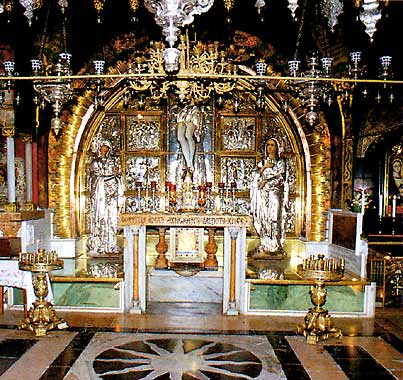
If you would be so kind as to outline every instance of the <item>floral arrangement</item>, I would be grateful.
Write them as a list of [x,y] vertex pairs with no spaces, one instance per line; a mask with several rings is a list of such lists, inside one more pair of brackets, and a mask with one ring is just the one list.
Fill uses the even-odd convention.
[[354,188],[353,198],[350,204],[350,207],[352,211],[359,212],[361,211],[362,204],[364,204],[364,208],[368,208],[371,201],[373,197],[373,193],[372,188],[367,188],[361,187],[363,188],[356,187],[358,188]]

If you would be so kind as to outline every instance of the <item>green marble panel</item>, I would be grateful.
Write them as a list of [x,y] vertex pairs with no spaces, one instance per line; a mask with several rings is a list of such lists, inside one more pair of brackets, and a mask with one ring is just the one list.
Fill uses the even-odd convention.
[[59,306],[79,307],[88,308],[120,308],[120,293],[119,286],[115,283],[89,282],[76,282],[72,283],[64,282],[57,283],[53,282],[52,287],[54,299],[54,305]]
[[[250,292],[250,310],[257,310],[295,311],[304,311],[313,306],[311,302],[309,293],[310,285],[277,285],[253,284],[252,286],[255,290]],[[332,312],[364,312],[364,290],[359,286],[327,286],[327,298],[324,308]]]
[[23,305],[23,290],[19,288],[12,288],[12,304],[15,305]]
[[[90,308],[120,308],[120,295],[119,284],[114,283],[90,282],[76,282],[72,283],[64,282],[54,282],[51,284],[54,298],[54,305],[58,306]],[[12,301],[14,305],[23,305],[23,294],[21,289],[13,288],[13,297]]]

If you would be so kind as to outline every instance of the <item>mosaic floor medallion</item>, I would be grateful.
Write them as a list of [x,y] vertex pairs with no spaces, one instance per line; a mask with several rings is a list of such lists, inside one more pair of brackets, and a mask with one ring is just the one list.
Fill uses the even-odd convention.
[[71,369],[70,376],[75,376],[80,379],[129,380],[219,380],[259,380],[284,379],[280,365],[266,337],[236,336],[207,336],[140,334],[128,334],[98,333],[93,339]]

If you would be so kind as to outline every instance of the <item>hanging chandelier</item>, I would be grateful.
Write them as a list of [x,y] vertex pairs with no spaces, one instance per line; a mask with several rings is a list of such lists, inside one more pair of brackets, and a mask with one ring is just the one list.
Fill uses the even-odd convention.
[[[165,76],[158,78],[158,76],[164,74],[164,45],[160,43],[155,43],[147,49],[145,55],[136,57],[135,62],[128,64],[127,74],[134,76],[128,78],[128,90],[124,95],[124,104],[128,103],[130,97],[144,95],[157,102],[167,97],[169,93],[173,93],[183,102],[193,101],[197,103],[204,102],[216,95],[222,95],[233,91],[238,81],[225,78],[236,74],[236,65],[229,63],[226,51],[221,50],[218,43],[204,43],[200,41],[189,41],[188,35],[181,35],[178,47],[179,56],[177,73],[174,80],[167,81]],[[142,78],[142,74],[149,79]]]
[[[52,74],[51,72],[52,79],[48,80],[41,80],[33,81],[33,87],[37,94],[34,98],[34,103],[44,109],[47,102],[51,105],[53,112],[51,123],[51,128],[57,137],[61,128],[60,114],[65,103],[71,99],[73,95],[71,80],[62,78],[63,77],[71,75],[70,64],[71,54],[67,53],[60,53],[58,62],[55,64]],[[33,76],[38,76],[42,75],[42,62],[34,58],[31,62]]]
[[[181,34],[181,28],[194,22],[194,17],[210,10],[215,0],[144,0],[145,8],[154,14],[156,23],[162,30],[165,42],[155,42],[139,56],[127,62],[127,71],[118,73],[125,76],[122,81],[127,83],[123,96],[123,103],[128,105],[130,98],[136,97],[142,101],[147,98],[157,102],[171,94],[175,94],[183,102],[191,101],[204,102],[214,97],[238,91],[239,83],[245,79],[253,84],[249,89],[256,98],[256,107],[260,112],[265,107],[265,93],[276,91],[271,88],[271,81],[281,79],[281,74],[266,75],[271,62],[258,62],[253,68],[238,64],[231,55],[217,43],[204,43],[200,41],[189,41],[188,36]],[[31,80],[36,94],[34,102],[43,109],[48,103],[53,110],[51,126],[56,136],[62,127],[60,117],[61,109],[73,98],[73,82],[80,77],[72,74],[70,64],[71,54],[60,53],[57,62],[43,61],[43,43],[39,53],[39,59],[32,59],[32,75]],[[289,62],[290,77],[285,80],[289,92],[299,99],[306,110],[306,120],[309,125],[316,124],[318,111],[321,103],[329,104],[332,98],[331,90],[338,81],[331,73],[332,59],[328,57],[320,59],[315,56],[307,58],[307,70],[301,70],[301,62],[296,59]],[[88,89],[94,90],[94,104],[102,106],[109,89],[104,86],[105,80],[105,61],[98,59],[94,61],[93,75],[89,74],[84,82]],[[375,33],[374,24],[379,19],[380,9],[388,4],[387,0],[354,0],[362,22],[368,26],[366,30],[370,37]],[[391,71],[392,57],[385,56],[380,59],[380,71],[378,75],[378,93],[373,97],[377,100],[383,98],[394,99],[390,83],[393,78]],[[342,0],[322,0],[321,12],[328,18],[328,27],[333,28],[342,10]],[[358,82],[362,81],[364,71],[361,67],[361,54],[355,51],[351,56],[350,73],[349,78]],[[34,11],[42,7],[44,0],[18,0],[26,9],[26,16],[30,23]],[[14,65],[3,61],[5,77],[3,81],[3,88],[10,88],[14,82]],[[63,38],[64,46],[62,51],[66,51],[65,11],[68,5],[68,0],[56,0],[63,15]],[[288,0],[288,6],[293,18],[298,16],[297,8],[302,6],[300,1]],[[15,0],[3,0],[0,4],[0,11],[11,12]],[[107,0],[92,0],[95,9],[99,16]],[[260,14],[265,8],[267,1],[255,0],[255,7]],[[234,7],[234,0],[221,0],[229,13]],[[132,12],[137,11],[140,0],[128,0]],[[232,93],[234,101],[234,110],[239,107],[239,99]],[[364,85],[359,83],[356,87],[361,88],[363,93],[367,91]]]
[[194,16],[199,15],[208,11],[214,3],[214,0],[144,0],[144,5],[150,12],[154,13],[156,23],[162,28],[162,32],[169,46],[164,51],[165,68],[167,72],[177,71],[179,67],[180,51],[176,48],[174,46],[180,34],[180,28],[190,24],[194,21]]
[[320,59],[315,55],[313,55],[307,59],[308,70],[302,72],[300,66],[301,62],[298,60],[292,60],[288,63],[290,75],[294,78],[301,77],[301,80],[292,82],[290,85],[296,89],[297,95],[302,101],[303,106],[306,108],[305,119],[310,126],[313,126],[317,120],[318,105],[322,102],[330,105],[332,101],[331,91],[332,87],[331,82],[321,81],[318,79],[323,78],[330,78],[332,73],[332,65],[333,59],[329,57],[324,57]]
[[[71,61],[72,55],[66,52],[67,38],[65,14],[65,10],[68,5],[68,0],[57,0],[62,14],[62,39],[64,51],[60,52],[56,62],[46,62],[46,67],[43,67],[43,63],[41,59],[31,59],[31,72],[33,77],[47,76],[50,78],[43,78],[37,80],[33,80],[33,87],[36,93],[34,97],[34,104],[44,109],[46,104],[50,104],[53,112],[51,120],[51,128],[57,137],[61,129],[61,124],[60,115],[64,105],[72,98],[73,94],[72,84],[69,78],[72,74],[71,67]],[[26,5],[35,3],[37,8],[42,5],[42,0],[19,0]],[[44,45],[45,31],[41,42],[39,55],[42,59]],[[48,16],[46,20],[45,30],[47,30]]]

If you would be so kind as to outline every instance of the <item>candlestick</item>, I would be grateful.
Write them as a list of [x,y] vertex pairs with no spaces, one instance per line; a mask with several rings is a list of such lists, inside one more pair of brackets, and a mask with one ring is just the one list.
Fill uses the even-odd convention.
[[32,185],[33,187],[32,168],[32,144],[30,141],[25,143],[25,159],[26,181],[26,201],[28,202],[32,202],[33,198],[33,190]]
[[381,193],[379,197],[378,212],[378,216],[381,217],[383,216],[383,194]]
[[6,141],[7,143],[7,181],[8,199],[8,203],[12,203],[16,202],[16,189],[15,166],[15,143],[13,137],[7,137]]
[[395,218],[396,216],[396,195],[394,195],[392,201],[392,218]]
[[365,208],[365,191],[363,188],[361,191],[361,213],[364,214]]

